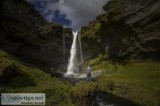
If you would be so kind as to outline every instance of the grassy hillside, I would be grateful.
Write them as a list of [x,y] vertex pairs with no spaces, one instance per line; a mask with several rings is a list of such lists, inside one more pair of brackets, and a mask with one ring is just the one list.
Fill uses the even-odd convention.
[[97,81],[98,87],[101,90],[99,91],[109,92],[117,96],[123,97],[125,98],[141,105],[158,106],[160,105],[160,76],[159,78],[160,72],[160,63],[151,63],[147,62],[137,63],[129,63],[125,65],[119,65],[106,61],[103,60],[99,58],[93,59],[87,62],[88,65],[88,63],[92,65],[93,71],[98,70],[103,70],[103,75],[100,77],[99,77]]
[[0,50],[0,92],[16,92],[21,93],[19,92],[26,93],[46,93],[46,100],[47,106],[49,106],[52,104],[63,106],[69,105],[67,106],[72,106],[70,95],[71,93],[70,85],[68,84],[66,84],[58,79],[50,77],[51,76],[47,74],[37,68],[23,63],[12,56],[11,56],[2,50]]
[[160,64],[158,63],[135,63],[127,65],[123,66],[119,66],[118,69],[118,70],[115,74],[107,75],[105,76],[108,77],[110,76],[113,81],[117,86],[113,92],[113,94],[115,94],[126,98],[134,101],[140,104],[145,105],[152,105],[156,106],[160,105],[160,82],[160,76],[159,78],[160,73],[159,68],[160,70]]

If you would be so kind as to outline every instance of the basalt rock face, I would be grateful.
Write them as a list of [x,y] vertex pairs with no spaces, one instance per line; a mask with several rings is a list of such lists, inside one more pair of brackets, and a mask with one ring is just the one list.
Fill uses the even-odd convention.
[[[154,60],[159,61],[160,59],[160,5],[160,1],[158,0],[125,0],[111,0],[104,6],[104,11],[105,9],[106,13],[97,17],[95,21],[91,22],[88,26],[84,26],[82,29],[82,36],[83,34],[82,40],[85,44],[83,45],[84,49],[82,50],[88,50],[85,48],[90,48],[90,52],[95,51],[90,57],[100,54],[105,54],[107,58],[116,61],[122,62],[126,62],[129,60]],[[87,47],[87,44],[86,39],[93,43],[93,42],[98,41],[95,43],[97,43],[95,47],[91,48],[90,47],[89,42]],[[91,37],[92,39],[89,38]]]
[[[0,1],[1,9],[0,15],[1,13],[0,22],[1,29],[0,36],[0,48],[1,48],[10,53],[14,55],[19,59],[25,62],[38,67],[42,69],[47,71],[52,67],[56,67],[59,65],[64,63],[64,53],[62,53],[63,27],[54,23],[48,23],[39,13],[34,7],[33,5],[24,0],[2,0]],[[66,34],[65,38],[71,40],[66,41],[68,45],[66,49],[70,49],[72,34],[69,30]],[[68,56],[68,54],[70,53],[66,52]]]

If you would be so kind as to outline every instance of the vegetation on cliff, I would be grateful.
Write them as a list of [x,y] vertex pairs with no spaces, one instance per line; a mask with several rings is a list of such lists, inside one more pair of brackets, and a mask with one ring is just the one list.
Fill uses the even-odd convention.
[[66,35],[66,56],[68,56],[70,48],[72,41],[72,34],[71,29],[65,29],[64,27],[64,32],[62,26],[54,23],[48,23],[40,14],[31,3],[29,3],[25,0],[2,0],[0,3],[1,7],[1,11],[0,24],[1,28],[0,37],[0,48],[2,48],[6,51],[12,54],[17,58],[27,63],[38,67],[49,73],[50,69],[50,68],[54,67],[55,68],[59,65],[65,63],[63,64],[67,63],[63,60],[62,45],[63,47],[62,40],[63,36],[63,32],[67,34]]
[[[124,0],[111,0],[104,6],[104,10],[108,11],[104,14],[97,17],[95,21],[91,22],[90,23],[89,25],[82,28],[82,34],[83,36],[82,41],[83,43],[87,43],[86,39],[90,37],[95,38],[94,40],[90,39],[88,40],[94,44],[96,41],[96,46],[90,48],[90,45],[83,45],[84,50],[84,54],[90,51],[91,56],[90,57],[90,58],[96,55],[103,53],[108,55],[108,59],[115,61],[121,62],[127,62],[130,60],[150,60],[159,61],[159,55],[160,51],[159,42],[159,24],[160,20],[159,14],[160,14],[159,10],[160,10],[158,5],[160,1],[154,0],[148,0],[147,2],[132,0],[134,1]],[[96,53],[93,51],[97,50],[97,52]],[[94,52],[92,55],[92,51]],[[98,28],[96,27],[99,26]]]

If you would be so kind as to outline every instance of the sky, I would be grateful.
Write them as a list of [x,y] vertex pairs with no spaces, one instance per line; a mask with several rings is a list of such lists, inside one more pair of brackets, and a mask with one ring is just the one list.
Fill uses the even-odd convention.
[[55,22],[61,24],[65,27],[69,27],[73,29],[73,30],[77,30],[81,28],[82,26],[86,25],[91,21],[95,19],[96,17],[97,16],[104,13],[103,7],[105,3],[107,3],[108,0],[27,0],[30,2],[34,4],[36,9],[40,12],[43,17],[49,22]]

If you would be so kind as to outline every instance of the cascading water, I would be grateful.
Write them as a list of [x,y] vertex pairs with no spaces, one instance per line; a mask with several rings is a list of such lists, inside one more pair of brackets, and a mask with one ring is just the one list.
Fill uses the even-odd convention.
[[77,70],[76,63],[77,59],[76,61],[76,48],[77,50],[76,45],[76,41],[78,33],[78,30],[75,34],[75,32],[73,32],[73,41],[70,52],[70,57],[68,66],[67,71],[67,75],[72,74],[74,75],[76,73],[73,71]]
[[[79,68],[80,64],[82,64],[82,62],[80,63],[80,59],[81,61],[83,61],[83,58],[81,44],[80,37],[78,37],[78,30],[77,32],[73,32],[73,40],[70,52],[70,57],[68,66],[67,70],[67,74],[66,72],[65,76],[71,75],[75,75],[74,76],[78,74],[79,74]],[[80,58],[79,60],[79,55],[80,57]]]

